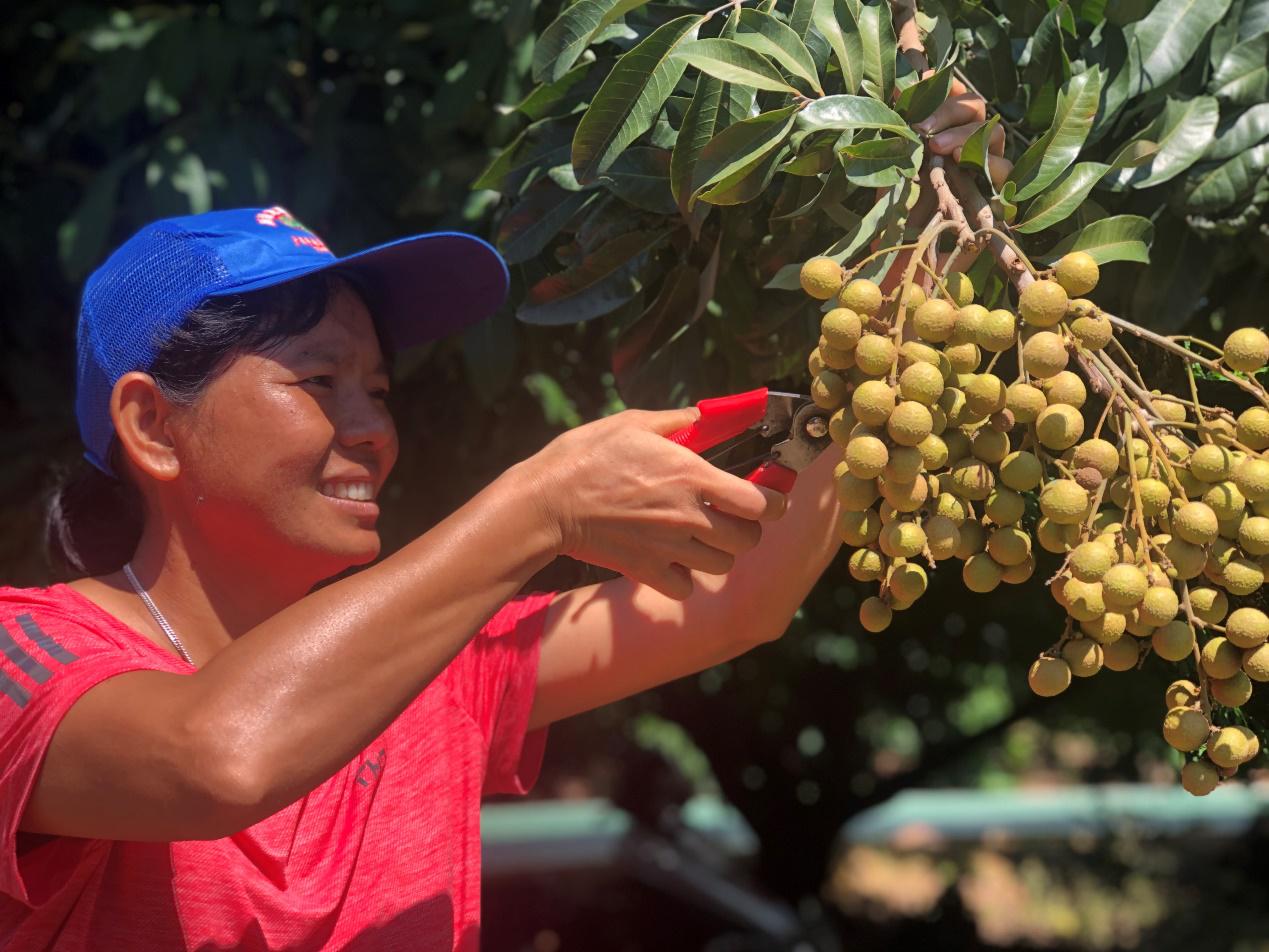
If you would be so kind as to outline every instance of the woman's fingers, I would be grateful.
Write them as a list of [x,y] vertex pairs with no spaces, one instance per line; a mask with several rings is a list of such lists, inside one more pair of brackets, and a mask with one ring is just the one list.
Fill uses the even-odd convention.
[[724,552],[736,555],[749,551],[757,546],[762,536],[762,528],[759,522],[735,517],[717,510],[712,506],[705,510],[705,515],[708,525],[692,530],[694,536],[706,544]]
[[[970,136],[981,127],[982,121],[968,123],[943,130],[929,139],[928,144],[932,151],[940,155],[950,155],[959,163],[961,150]],[[1005,130],[998,124],[993,127],[989,136],[988,147],[989,154],[1003,155],[1005,143]]]

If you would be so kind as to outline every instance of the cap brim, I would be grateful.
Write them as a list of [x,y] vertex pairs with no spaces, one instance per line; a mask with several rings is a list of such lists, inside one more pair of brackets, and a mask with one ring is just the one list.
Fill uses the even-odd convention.
[[396,348],[403,349],[454,333],[492,316],[505,302],[509,288],[509,271],[502,257],[491,245],[475,236],[458,232],[434,232],[401,239],[340,258],[316,259],[313,267],[297,269],[219,291],[216,296],[259,290],[315,273],[334,270],[347,273],[359,287]]

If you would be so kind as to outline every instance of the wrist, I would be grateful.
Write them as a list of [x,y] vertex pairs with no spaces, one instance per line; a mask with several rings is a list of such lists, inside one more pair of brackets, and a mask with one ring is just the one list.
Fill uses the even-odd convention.
[[544,566],[567,550],[561,516],[552,502],[552,478],[529,459],[509,467],[490,487],[503,497],[512,515],[513,523],[521,527],[532,551]]

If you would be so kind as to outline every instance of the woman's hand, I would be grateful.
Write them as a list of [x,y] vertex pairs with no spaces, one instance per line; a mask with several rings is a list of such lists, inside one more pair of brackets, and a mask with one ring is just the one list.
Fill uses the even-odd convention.
[[694,590],[689,568],[719,576],[731,571],[736,556],[755,547],[761,538],[761,521],[778,518],[785,510],[788,497],[720,470],[693,452],[665,438],[699,419],[699,410],[693,407],[669,411],[628,410],[563,433],[525,463],[536,487],[535,496],[547,520],[558,530],[561,554],[617,571],[674,599],[686,599]]
[[[964,145],[970,135],[986,120],[986,104],[982,97],[969,91],[963,82],[954,78],[951,83],[948,98],[926,119],[914,125],[916,131],[926,137],[928,149],[936,155],[947,156],[959,163]],[[998,190],[1002,186],[1012,168],[1012,163],[1004,157],[1005,129],[998,123],[992,130],[989,138],[987,164],[991,181]]]

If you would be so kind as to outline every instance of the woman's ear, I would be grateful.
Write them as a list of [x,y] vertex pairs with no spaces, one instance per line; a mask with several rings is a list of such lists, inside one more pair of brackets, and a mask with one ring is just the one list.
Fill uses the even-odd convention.
[[121,377],[114,386],[111,397],[111,415],[123,453],[139,471],[159,481],[171,481],[179,475],[180,463],[170,436],[169,425],[172,407],[159,390],[154,380],[148,373],[130,372]]

